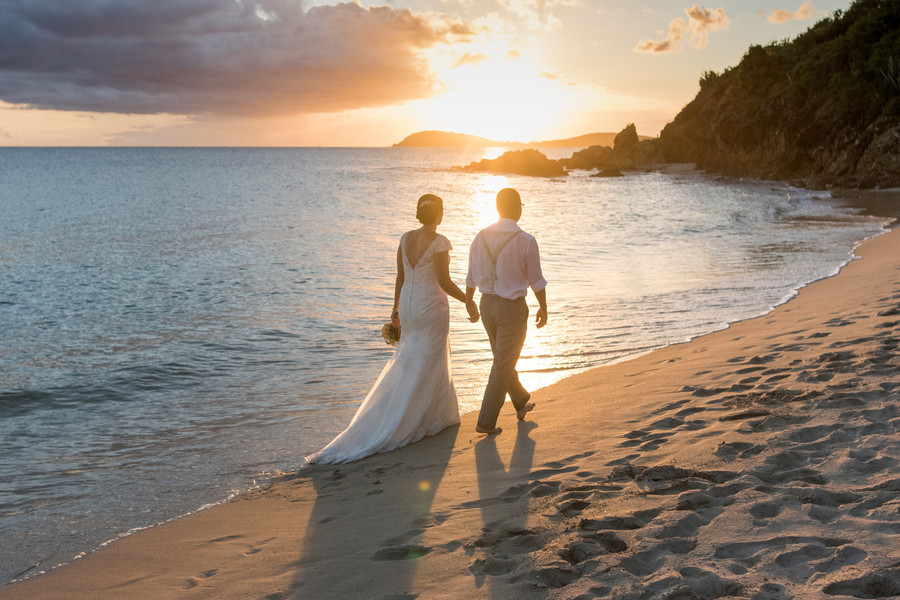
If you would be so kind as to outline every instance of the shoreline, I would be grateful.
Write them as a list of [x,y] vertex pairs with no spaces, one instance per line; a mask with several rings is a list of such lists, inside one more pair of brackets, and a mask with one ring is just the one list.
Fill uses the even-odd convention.
[[[864,260],[851,260],[837,275],[810,283],[772,311],[691,340],[572,376],[534,393],[538,406],[533,419],[517,425],[507,405],[501,417],[502,435],[486,438],[473,433],[474,412],[463,415],[462,425],[403,449],[342,466],[307,466],[264,489],[117,540],[104,549],[33,579],[0,587],[0,598],[155,597],[324,597],[372,592],[371,597],[468,597],[490,593],[491,597],[607,596],[625,586],[657,586],[664,591],[666,577],[702,596],[702,589],[744,589],[749,595],[779,586],[803,597],[817,597],[826,586],[843,582],[849,570],[889,588],[896,577],[890,567],[900,525],[885,508],[890,501],[874,507],[883,547],[868,548],[859,538],[832,546],[814,528],[857,527],[866,515],[845,508],[897,490],[897,446],[859,428],[868,441],[855,456],[836,438],[845,462],[885,476],[865,500],[849,501],[862,490],[829,492],[830,483],[850,477],[836,465],[820,469],[819,447],[839,430],[815,423],[816,411],[866,412],[868,399],[882,395],[876,418],[898,427],[898,417],[888,410],[897,398],[898,370],[877,371],[896,364],[896,348],[877,349],[898,327],[889,302],[900,305],[897,276],[897,228],[858,245]],[[707,535],[713,525],[743,503],[745,510],[734,518],[748,528],[776,530],[768,540],[736,542],[726,534]],[[863,356],[876,357],[870,382],[853,369]],[[791,448],[779,454],[757,448],[766,435]],[[776,569],[786,565],[811,572],[798,584]],[[767,551],[785,550],[772,559],[775,571],[757,568]],[[746,581],[756,574],[771,580],[752,589]],[[878,562],[878,569],[862,572],[865,561]],[[897,213],[899,192],[893,195],[887,202]],[[727,566],[715,569],[703,561],[710,558]],[[717,545],[710,555],[700,555],[704,545]],[[736,472],[732,465],[745,462],[751,466]],[[710,422],[697,416],[722,414]],[[849,401],[858,393],[864,406]]]

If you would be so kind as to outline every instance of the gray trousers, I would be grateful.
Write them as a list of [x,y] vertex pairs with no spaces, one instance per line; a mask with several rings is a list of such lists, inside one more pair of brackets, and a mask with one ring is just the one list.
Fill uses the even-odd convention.
[[516,410],[522,409],[531,396],[519,381],[516,365],[525,341],[527,331],[528,307],[525,298],[510,300],[495,295],[483,294],[480,301],[481,318],[489,339],[493,356],[493,364],[485,391],[478,421],[481,427],[494,428],[506,396],[509,396]]

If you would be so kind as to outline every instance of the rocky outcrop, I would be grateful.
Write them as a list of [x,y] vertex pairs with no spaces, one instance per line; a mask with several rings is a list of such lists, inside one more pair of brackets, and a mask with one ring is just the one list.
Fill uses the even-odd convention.
[[590,170],[609,167],[614,161],[614,151],[612,147],[606,146],[592,146],[571,154],[571,158],[563,159],[560,161],[566,169],[572,170],[573,169]]
[[641,139],[638,135],[634,124],[630,123],[616,135],[613,147],[601,146],[593,146],[576,152],[568,159],[558,161],[567,169],[597,170],[596,176],[608,177],[615,176],[621,176],[621,171],[643,168],[648,164],[661,162],[661,158],[658,154],[654,139]]
[[853,147],[863,146],[862,154],[852,170],[852,174],[848,178],[854,187],[864,188],[889,187],[894,187],[900,184],[900,118],[883,118],[874,123],[860,136],[862,141],[855,141]]
[[543,153],[533,149],[526,149],[506,152],[496,159],[485,159],[462,166],[452,167],[453,171],[476,172],[508,173],[533,176],[550,177],[564,176],[568,174],[564,167],[558,161],[547,158]]
[[630,123],[617,135],[614,141],[614,159],[621,168],[633,168],[637,159],[639,138],[634,123]]

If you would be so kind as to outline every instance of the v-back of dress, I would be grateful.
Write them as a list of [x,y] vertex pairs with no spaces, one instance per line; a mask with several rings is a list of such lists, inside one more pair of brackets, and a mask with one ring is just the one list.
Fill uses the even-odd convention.
[[404,271],[404,281],[399,298],[399,309],[402,332],[397,348],[354,416],[349,426],[323,449],[307,458],[310,463],[340,463],[354,461],[375,453],[389,451],[417,441],[428,435],[434,435],[448,426],[459,423],[457,398],[450,372],[449,319],[449,304],[447,296],[438,283],[434,262],[434,254],[452,249],[448,238],[438,234],[413,267],[408,259],[406,242],[408,234],[404,234],[399,242]]

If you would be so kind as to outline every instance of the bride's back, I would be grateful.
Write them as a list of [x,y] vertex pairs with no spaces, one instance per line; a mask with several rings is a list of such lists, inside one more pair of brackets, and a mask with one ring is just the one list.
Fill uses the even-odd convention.
[[404,236],[406,257],[410,265],[415,267],[419,262],[437,236],[436,232],[427,231],[420,229],[410,231]]

